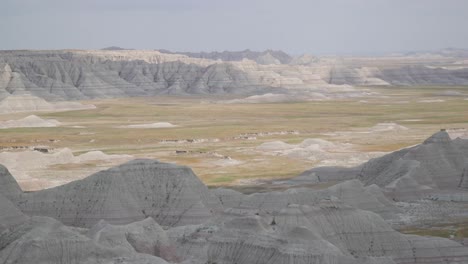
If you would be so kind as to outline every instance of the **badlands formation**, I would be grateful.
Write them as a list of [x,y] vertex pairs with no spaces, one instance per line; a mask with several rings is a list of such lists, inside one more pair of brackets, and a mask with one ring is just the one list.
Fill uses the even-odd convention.
[[29,112],[38,111],[63,111],[74,110],[91,109],[96,108],[92,105],[85,105],[78,102],[71,102],[67,101],[59,102],[49,102],[42,98],[37,97],[27,93],[17,95],[9,95],[0,101],[0,113],[4,114],[5,113]]
[[325,140],[317,138],[309,138],[298,144],[288,144],[282,141],[267,142],[262,144],[255,149],[262,154],[280,156],[285,156],[291,158],[312,161],[316,162],[317,165],[322,166],[330,165],[353,166],[374,157],[380,156],[384,153],[378,152],[361,152],[356,150],[352,144],[346,143],[335,143]]
[[[21,151],[6,151],[0,152],[0,164],[6,166],[21,186],[27,191],[38,190],[57,186],[69,182],[68,178],[83,178],[103,167],[111,166],[132,159],[132,155],[109,155],[99,151],[91,151],[78,155],[74,155],[72,151],[68,148],[49,150],[45,153],[41,152],[42,148],[34,148]],[[54,166],[69,166],[86,164],[97,163],[100,165],[82,171],[76,172],[61,171],[59,176],[52,180],[50,179],[53,175],[50,168]]]
[[430,263],[468,263],[468,248],[453,240],[429,236],[405,235],[394,230],[393,224],[408,217],[409,212],[393,200],[397,191],[407,202],[425,198],[434,203],[434,196],[442,198],[445,190],[466,193],[466,172],[468,141],[461,139],[451,140],[445,131],[440,131],[418,146],[401,150],[352,169],[327,168],[310,171],[292,180],[290,184],[333,180],[340,182],[325,189],[302,187],[247,195],[230,189],[208,189],[188,167],[144,159],[137,159],[64,185],[35,192],[23,192],[5,166],[0,168],[0,263],[238,263],[336,263],[363,264]]
[[[203,150],[208,145],[172,151],[171,146],[195,145],[206,142],[234,149],[227,140],[205,136],[208,131],[196,126],[198,138],[181,139],[185,134],[158,136],[165,131],[183,133],[183,129],[199,121],[195,120],[142,118],[126,121],[105,102],[95,102],[99,109],[75,112],[63,120],[63,114],[50,112],[95,108],[90,104],[70,101],[79,100],[167,95],[222,95],[219,104],[211,104],[209,111],[199,113],[215,119],[210,111],[219,106],[249,115],[251,105],[234,106],[240,103],[272,103],[309,101],[313,104],[332,99],[360,98],[352,102],[354,111],[339,109],[335,117],[344,122],[361,111],[369,95],[377,95],[368,87],[417,86],[468,86],[467,53],[452,50],[428,54],[416,53],[375,58],[365,57],[317,57],[309,55],[293,57],[280,51],[254,51],[199,53],[129,50],[110,48],[104,50],[0,51],[0,113],[14,116],[2,117],[1,132],[12,136],[38,130],[68,132],[41,140],[56,147],[28,149],[37,141],[36,135],[22,139],[3,140],[6,150],[0,156],[0,263],[32,263],[47,264],[89,263],[274,264],[379,264],[468,263],[468,250],[465,238],[409,235],[397,231],[416,224],[431,222],[450,224],[466,223],[468,195],[468,140],[464,131],[455,131],[461,138],[450,138],[446,131],[440,131],[420,144],[383,155],[376,152],[360,152],[353,144],[333,142],[277,127],[269,132],[239,130],[240,135],[232,139],[246,145],[253,137],[295,135],[294,144],[286,138],[264,139],[253,148],[261,163],[261,154],[284,157],[315,162],[324,166],[333,157],[336,164],[355,167],[315,167],[292,179],[271,181],[276,189],[267,189],[248,194],[225,188],[208,188],[189,167],[147,159],[134,159],[137,155],[108,154],[93,150],[113,133],[121,141],[152,139],[155,144],[174,155],[191,159],[190,153],[214,156],[215,172],[246,163],[251,156],[238,160],[227,155]],[[336,132],[356,136],[411,132],[410,116],[403,115],[405,119],[376,120],[369,118],[366,131]],[[120,165],[104,170],[95,166],[88,177],[53,174],[52,168],[95,165]],[[466,92],[448,91],[416,103],[422,108],[431,103],[441,104],[458,97],[465,98]],[[302,112],[281,116],[280,120],[294,119],[303,124],[309,108],[296,104]],[[82,137],[83,148],[74,153],[59,142]],[[218,115],[217,132],[233,129],[245,115],[224,123]],[[152,111],[122,104],[120,109],[153,115]],[[45,111],[44,119],[28,113],[21,118],[12,113]],[[266,112],[258,124],[263,125],[268,116]],[[149,145],[152,141],[143,141],[138,147]],[[454,122],[463,123],[464,118],[454,118]],[[200,110],[199,105],[184,112]],[[320,115],[321,108],[312,108]],[[164,111],[164,101],[158,109]],[[326,122],[326,116],[316,123]]]
[[452,139],[444,129],[427,139],[421,144],[400,150],[369,161],[356,167],[349,168],[329,167],[315,168],[305,172],[290,181],[292,185],[308,183],[324,182],[357,179],[366,185],[374,184],[382,188],[387,195],[395,200],[413,200],[421,198],[429,198],[437,200],[462,201],[468,201],[466,190],[466,172],[468,168],[468,140],[460,138]]
[[24,118],[17,120],[11,120],[0,122],[0,129],[16,128],[27,127],[56,127],[61,125],[62,124],[58,121],[54,119],[49,119],[45,120],[35,115],[31,115]]
[[151,96],[165,94],[185,95],[190,94],[217,94],[254,95],[272,93],[268,98],[249,98],[247,102],[259,100],[279,100],[274,94],[294,94],[286,96],[283,100],[296,100],[305,96],[314,100],[319,99],[362,95],[362,92],[356,91],[351,86],[382,86],[435,85],[468,85],[468,67],[463,63],[464,53],[424,54],[414,54],[373,58],[367,57],[316,57],[305,55],[294,58],[280,51],[254,52],[250,51],[214,53],[177,53],[165,51],[109,49],[88,51],[84,50],[28,51],[0,51],[0,98],[28,94],[51,101],[137,96]]

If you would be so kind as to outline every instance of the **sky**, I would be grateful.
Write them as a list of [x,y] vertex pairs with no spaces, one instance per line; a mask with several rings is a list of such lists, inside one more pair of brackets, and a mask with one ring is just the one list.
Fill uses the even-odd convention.
[[0,0],[0,49],[98,49],[110,46],[138,49],[166,49],[174,51],[187,51],[262,50],[269,49],[282,50],[292,54],[374,54],[454,48],[468,48],[468,0],[462,0],[73,0]]

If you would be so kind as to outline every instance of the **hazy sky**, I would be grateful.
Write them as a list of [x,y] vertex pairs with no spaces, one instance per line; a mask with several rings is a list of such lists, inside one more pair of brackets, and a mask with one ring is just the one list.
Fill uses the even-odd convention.
[[248,48],[254,50],[281,49],[294,54],[306,53],[317,54],[367,54],[419,50],[431,50],[449,47],[468,48],[468,0],[462,0],[191,0],[0,0],[0,49],[61,49],[65,48],[96,49],[114,45],[128,48],[143,49],[165,49],[180,51],[242,50]]

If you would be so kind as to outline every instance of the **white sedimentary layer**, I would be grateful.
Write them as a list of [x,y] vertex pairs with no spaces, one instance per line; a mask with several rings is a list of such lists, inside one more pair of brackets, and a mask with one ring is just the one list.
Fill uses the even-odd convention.
[[157,123],[142,124],[126,125],[122,126],[118,126],[118,128],[168,128],[177,127],[177,126],[167,122],[155,122]]
[[319,165],[323,166],[327,165],[342,166],[351,166],[359,164],[371,158],[383,155],[383,153],[375,152],[363,152],[355,150],[353,145],[348,143],[336,143],[317,138],[306,139],[299,144],[290,144],[280,141],[267,142],[256,147],[256,150],[267,155],[277,155],[286,156],[291,158],[315,161]]
[[85,105],[78,102],[48,102],[42,98],[26,94],[24,95],[11,95],[7,97],[0,101],[0,114],[4,114],[18,112],[24,112],[47,111],[62,111],[71,110],[92,109],[96,107],[92,105]]
[[[108,167],[118,162],[126,161],[134,157],[130,155],[109,155],[99,151],[91,151],[75,156],[69,148],[52,150],[46,154],[39,151],[28,150],[24,151],[11,151],[0,152],[0,164],[7,166],[18,182],[28,190],[34,190],[48,188],[63,184],[70,181],[64,174],[63,178],[49,179],[45,179],[38,177],[36,177],[39,173],[44,174],[50,173],[50,167],[55,165],[78,164],[82,164],[88,162],[100,162],[104,167],[107,163]],[[80,173],[71,171],[75,177],[83,177],[88,175],[80,175]],[[99,170],[99,166],[95,169]]]
[[16,120],[11,120],[0,122],[0,129],[16,128],[29,127],[56,127],[61,125],[62,124],[58,121],[54,119],[43,119],[35,115],[31,115],[24,118]]
[[393,131],[397,131],[408,130],[408,128],[398,124],[396,123],[391,122],[387,123],[379,123],[372,127],[370,129],[371,132],[376,132]]

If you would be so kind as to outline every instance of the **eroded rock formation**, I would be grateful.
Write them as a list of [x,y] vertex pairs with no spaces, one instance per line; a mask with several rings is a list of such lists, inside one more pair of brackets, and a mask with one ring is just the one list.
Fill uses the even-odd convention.
[[[372,58],[360,57],[341,58],[337,57],[319,57],[304,56],[293,58],[283,52],[277,51],[254,52],[250,51],[214,53],[179,53],[155,51],[110,49],[106,50],[0,51],[0,98],[29,94],[49,100],[74,100],[96,98],[139,96],[152,96],[162,94],[240,94],[247,95],[273,93],[285,94],[294,93],[284,99],[278,98],[273,100],[295,100],[302,97],[317,99],[325,99],[333,96],[329,94],[334,92],[342,96],[349,92],[351,86],[397,85],[468,85],[468,66],[457,64],[460,58],[447,56],[409,56]],[[261,98],[250,98],[254,101]]]
[[[448,239],[405,235],[394,230],[386,220],[396,217],[400,211],[391,200],[387,199],[378,185],[364,186],[357,178],[320,190],[305,187],[279,191],[247,195],[228,189],[209,190],[189,168],[150,160],[135,160],[114,168],[97,173],[84,179],[53,188],[24,194],[6,168],[0,168],[0,263],[151,263],[217,263],[222,264],[249,263],[360,264],[457,263],[468,263],[468,248]],[[442,135],[435,135],[427,144],[450,144]]]
[[383,156],[379,158],[372,159],[365,163],[353,168],[345,168],[333,167],[312,169],[303,173],[296,178],[291,180],[291,184],[303,184],[307,182],[317,182],[338,181],[352,179],[358,179],[366,185],[376,184],[380,187],[384,188],[388,195],[399,200],[410,200],[429,196],[436,197],[439,191],[459,191],[464,183],[465,167],[468,161],[468,140],[459,138],[452,140],[449,136],[447,132],[443,130],[433,135],[427,139],[421,144],[413,147],[403,149]]
[[95,224],[101,219],[113,224],[124,224],[152,217],[160,224],[170,226],[202,223],[211,217],[215,211],[221,208],[217,200],[209,193],[207,188],[193,173],[190,168],[149,160],[134,160],[117,167],[102,171],[84,179],[53,188],[29,193],[23,193],[14,198],[19,208],[27,214],[52,217],[68,225],[84,227],[90,227]]

